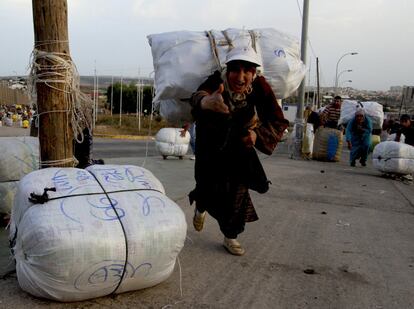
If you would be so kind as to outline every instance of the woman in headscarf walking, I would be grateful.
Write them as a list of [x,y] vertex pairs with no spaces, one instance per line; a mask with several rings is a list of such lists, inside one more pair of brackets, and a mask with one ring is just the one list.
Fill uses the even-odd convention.
[[257,67],[261,65],[261,61],[257,53],[250,47],[232,49],[226,57],[226,69],[222,72],[217,71],[206,80],[192,96],[192,112],[196,122],[197,148],[195,166],[196,187],[189,195],[190,203],[196,202],[196,206],[193,221],[194,228],[198,231],[202,230],[207,212],[217,220],[221,231],[224,235],[224,246],[231,254],[242,255],[246,252],[237,239],[238,235],[243,232],[246,222],[256,221],[258,218],[248,191],[250,189],[264,194],[268,189],[269,183],[254,147],[264,153],[270,155],[282,137],[284,131],[289,123],[284,117],[282,111],[270,86],[263,76],[258,76]]
[[371,135],[373,127],[372,122],[369,117],[365,115],[365,111],[362,109],[357,109],[354,117],[348,124],[346,130],[346,139],[350,153],[350,165],[354,167],[358,158],[362,166],[366,166],[367,158],[371,142]]

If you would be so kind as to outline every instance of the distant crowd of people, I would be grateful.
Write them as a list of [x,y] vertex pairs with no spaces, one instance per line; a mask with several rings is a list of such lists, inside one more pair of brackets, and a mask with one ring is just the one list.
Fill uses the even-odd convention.
[[0,125],[11,126],[18,125],[19,127],[28,128],[30,127],[30,122],[32,118],[33,112],[29,106],[23,105],[0,105]]
[[354,117],[349,121],[346,127],[338,124],[341,112],[342,98],[339,96],[335,96],[332,102],[325,107],[320,113],[313,111],[311,106],[307,106],[304,113],[305,118],[307,122],[313,124],[315,132],[321,126],[340,130],[344,131],[348,148],[350,151],[350,158],[349,162],[351,166],[355,167],[357,159],[362,166],[366,166],[367,159],[371,144],[372,135],[376,135],[380,136],[380,141],[385,141],[390,139],[398,142],[403,141],[407,144],[414,146],[414,127],[410,115],[406,114],[401,115],[398,121],[387,119],[384,120],[382,129],[373,129],[372,121],[363,108],[358,108],[355,113]]

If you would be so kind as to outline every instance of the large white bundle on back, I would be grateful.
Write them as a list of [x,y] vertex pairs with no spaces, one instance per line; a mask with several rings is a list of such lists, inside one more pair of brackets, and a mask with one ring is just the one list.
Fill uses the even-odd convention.
[[[173,270],[177,256],[183,246],[186,233],[186,222],[182,210],[172,201],[165,196],[162,184],[147,170],[135,166],[95,165],[84,170],[73,168],[48,168],[31,173],[21,179],[13,210],[10,237],[15,258],[18,281],[22,289],[36,296],[61,301],[76,301],[153,286],[167,279]],[[43,204],[30,202],[28,198],[32,192],[42,194],[45,188],[55,188],[57,192],[48,192],[50,200]]]
[[158,131],[155,137],[156,143],[156,147],[160,154],[164,156],[177,156],[182,157],[187,153],[190,140],[190,135],[188,130],[183,138],[181,134],[182,129],[176,128],[163,128]]
[[341,107],[341,112],[339,122],[337,123],[346,125],[355,115],[356,110],[362,108],[372,121],[373,127],[375,129],[381,129],[383,124],[384,118],[383,106],[376,102],[366,101],[368,102],[360,102],[352,100],[343,100]]
[[373,163],[374,167],[381,171],[385,173],[404,174],[410,174],[414,173],[414,147],[410,145],[398,142],[392,141],[386,141],[380,143],[376,145],[373,151]]
[[[301,60],[298,41],[291,36],[270,28],[265,29],[256,29],[251,31],[238,29],[228,29],[224,31],[210,30],[213,45],[206,32],[181,31],[149,35],[148,39],[151,47],[155,72],[155,82],[156,94],[154,101],[173,99],[189,99],[191,95],[206,78],[224,65],[227,54],[230,48],[229,42],[234,46],[255,45],[257,51],[263,62],[262,72],[271,85],[276,94],[277,98],[285,98],[292,94],[299,86],[305,74],[306,68]],[[217,59],[214,55],[213,50],[216,50]]]
[[162,101],[155,102],[155,108],[158,108],[161,116],[165,119],[168,120],[169,124],[175,126],[180,127],[184,123],[191,123],[193,120],[191,113],[191,106],[188,101],[172,100],[164,100]]

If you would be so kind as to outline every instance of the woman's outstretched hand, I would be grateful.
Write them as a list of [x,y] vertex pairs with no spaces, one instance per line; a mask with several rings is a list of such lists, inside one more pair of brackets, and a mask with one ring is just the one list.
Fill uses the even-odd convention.
[[201,101],[201,108],[205,110],[210,110],[216,112],[227,114],[229,113],[229,109],[227,105],[224,102],[224,100],[222,94],[224,90],[224,85],[220,83],[219,89],[212,93],[212,94],[204,96]]

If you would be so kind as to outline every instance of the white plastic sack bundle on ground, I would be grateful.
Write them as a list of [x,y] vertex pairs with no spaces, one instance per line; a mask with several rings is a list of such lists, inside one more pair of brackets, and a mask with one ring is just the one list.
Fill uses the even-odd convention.
[[13,120],[11,118],[5,117],[4,120],[4,124],[5,126],[12,127],[13,125]]
[[156,148],[164,158],[167,156],[175,156],[182,157],[187,153],[190,140],[190,135],[188,131],[186,133],[184,137],[181,137],[181,133],[182,129],[176,128],[163,128],[158,131],[155,137],[156,143]]
[[39,141],[37,137],[0,137],[0,182],[14,181],[18,181],[25,175],[35,170],[39,169]]
[[[183,247],[187,228],[184,215],[179,206],[165,196],[162,184],[146,169],[134,166],[94,165],[84,170],[73,168],[48,168],[30,173],[20,181],[12,214],[10,237],[15,258],[18,281],[22,289],[36,296],[61,301],[77,301],[154,286],[168,278],[173,270],[177,256]],[[45,188],[55,188],[56,192],[48,191],[49,199],[43,204],[30,202],[28,198],[32,192],[42,195]]]
[[18,181],[12,181],[8,182],[0,182],[0,214],[10,214],[12,209],[13,205],[14,198],[17,191],[18,183]]
[[[306,123],[306,130],[304,130],[303,138],[302,143],[302,155],[310,158],[312,154],[313,148],[314,136],[314,132],[313,125],[309,123]],[[292,157],[293,157],[295,149],[296,129],[296,124],[295,124],[292,131],[289,136],[288,139],[288,152],[291,158]]]
[[373,125],[373,129],[381,129],[383,124],[384,118],[383,106],[376,102],[360,102],[352,100],[343,100],[341,107],[341,111],[340,118],[338,122],[340,124],[346,125],[355,115],[356,109],[363,108],[365,111],[366,115],[370,116]]
[[0,214],[10,214],[13,207],[14,196],[16,195],[17,189],[19,182],[17,181],[9,181],[5,182],[0,182]]
[[[154,101],[173,99],[189,99],[191,95],[206,78],[225,64],[226,56],[230,48],[229,41],[235,47],[255,44],[257,51],[263,62],[262,72],[274,90],[277,98],[285,98],[292,94],[299,86],[305,74],[306,68],[300,58],[299,42],[291,36],[270,28],[266,29],[255,29],[251,31],[238,29],[228,29],[224,31],[210,30],[212,45],[206,32],[180,31],[149,35],[148,39],[152,52],[155,75],[155,84],[156,94]],[[212,54],[215,49],[218,59]]]
[[39,169],[39,140],[35,137],[0,137],[0,213],[10,213],[13,206],[14,195],[15,195],[17,188],[17,182],[25,175],[35,170]]
[[[392,133],[394,134],[389,134],[391,135],[387,136],[387,141],[395,141],[397,136],[397,134],[396,133]],[[403,134],[400,135],[400,141],[398,142],[405,143],[405,135]]]
[[400,174],[405,175],[414,173],[414,147],[406,144],[393,141],[386,141],[380,143],[374,148],[373,155],[373,163],[374,167],[382,172],[387,173]]

